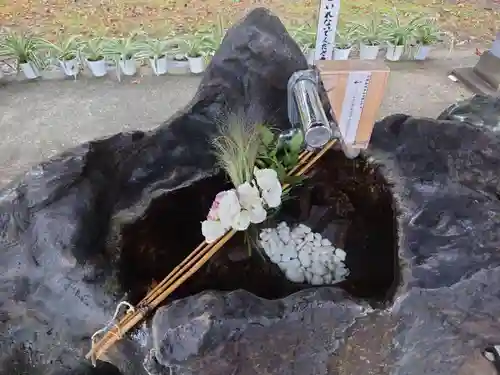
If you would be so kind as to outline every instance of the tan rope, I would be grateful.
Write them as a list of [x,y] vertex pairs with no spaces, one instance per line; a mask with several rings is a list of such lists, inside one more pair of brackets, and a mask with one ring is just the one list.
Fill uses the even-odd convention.
[[[136,310],[131,304],[125,301],[123,301],[118,304],[112,317],[110,321],[102,328],[96,331],[91,337],[92,346],[94,346],[99,335],[109,333],[113,335],[117,341],[123,337],[122,331],[116,321],[119,313],[122,306],[128,306],[127,313],[132,313]],[[98,358],[92,354],[91,359],[93,366],[95,366]],[[113,326],[115,327],[117,332],[112,331]]]
[[[215,242],[210,244],[203,242],[195,249],[159,283],[156,287],[151,290],[135,309],[129,304],[125,302],[121,302],[118,306],[112,319],[104,328],[96,332],[92,337],[92,346],[90,351],[86,356],[87,359],[91,359],[93,364],[117,341],[144,318],[148,313],[154,309],[160,304],[184,282],[205,264],[225,243],[230,240],[237,231],[231,230]],[[334,145],[337,140],[332,140],[320,151],[316,154],[308,151],[303,151],[299,156],[299,162],[288,174],[299,176],[309,171],[316,161]],[[122,304],[127,304],[129,308],[126,314],[119,322],[115,322],[120,308]],[[95,339],[99,334],[104,334],[101,340],[97,341]],[[284,184],[283,189],[287,188],[290,184]]]

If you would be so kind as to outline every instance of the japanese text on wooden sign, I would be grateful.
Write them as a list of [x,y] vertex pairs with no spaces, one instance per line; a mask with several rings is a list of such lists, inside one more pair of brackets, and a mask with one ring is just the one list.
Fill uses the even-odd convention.
[[356,71],[354,72],[350,72],[348,77],[341,115],[338,123],[341,134],[345,143],[349,145],[355,143],[356,135],[363,110],[367,93],[371,78],[371,72],[367,71]]
[[315,60],[331,60],[333,57],[333,51],[337,26],[338,18],[340,7],[340,0],[321,0],[317,30],[315,50]]

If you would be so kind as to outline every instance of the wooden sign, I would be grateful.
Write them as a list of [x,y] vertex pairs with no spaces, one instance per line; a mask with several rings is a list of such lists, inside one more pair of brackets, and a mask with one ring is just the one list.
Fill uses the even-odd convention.
[[342,140],[345,145],[354,149],[364,149],[368,146],[372,132],[383,98],[389,74],[389,69],[382,61],[376,60],[372,61],[364,60],[349,60],[345,61],[319,61],[317,65],[325,89],[341,134]]
[[317,29],[315,52],[315,60],[331,60],[333,57],[333,50],[335,43],[335,39],[339,13],[340,7],[340,0],[321,0]]

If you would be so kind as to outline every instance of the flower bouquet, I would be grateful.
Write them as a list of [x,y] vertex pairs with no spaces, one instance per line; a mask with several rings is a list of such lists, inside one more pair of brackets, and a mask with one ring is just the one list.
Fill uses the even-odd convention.
[[287,174],[298,162],[303,143],[303,137],[301,133],[297,133],[288,144],[280,144],[271,130],[265,125],[248,125],[234,117],[220,127],[220,135],[213,140],[216,158],[220,167],[225,170],[235,188],[217,194],[210,209],[206,220],[202,222],[202,232],[206,242],[211,244],[231,229],[238,231],[247,231],[251,224],[259,224],[265,221],[269,213],[279,208],[284,194],[288,193],[290,188],[283,190],[282,184],[296,183],[302,179],[292,179]]

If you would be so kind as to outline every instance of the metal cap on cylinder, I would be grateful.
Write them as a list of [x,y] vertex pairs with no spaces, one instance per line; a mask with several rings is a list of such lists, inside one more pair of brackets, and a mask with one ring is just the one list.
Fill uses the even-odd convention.
[[332,131],[330,126],[326,126],[320,123],[316,124],[312,124],[306,131],[304,135],[305,143],[311,147],[316,148],[321,148],[329,142],[332,137]]

